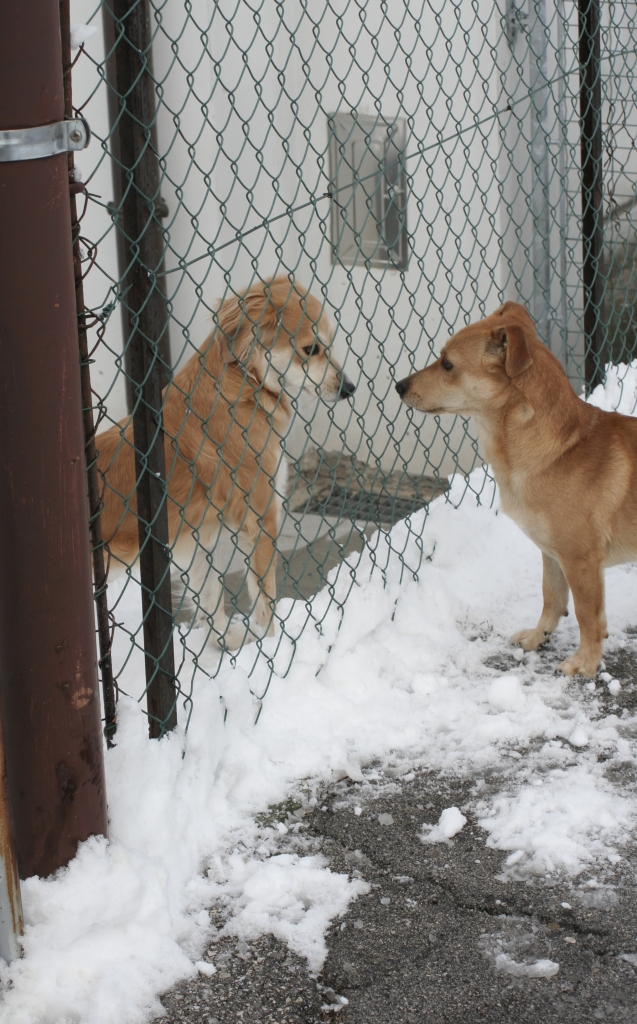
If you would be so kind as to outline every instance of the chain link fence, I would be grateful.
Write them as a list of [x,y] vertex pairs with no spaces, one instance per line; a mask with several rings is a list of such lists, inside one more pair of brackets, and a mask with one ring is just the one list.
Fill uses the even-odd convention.
[[[401,518],[419,537],[430,500],[445,493],[454,473],[466,477],[481,458],[469,421],[414,414],[399,402],[393,383],[429,361],[447,336],[511,298],[525,303],[578,391],[602,380],[606,362],[628,362],[637,348],[634,224],[636,157],[634,5],[536,0],[523,3],[426,3],[421,0],[338,0],[326,4],[191,0],[107,0],[91,10],[77,1],[72,41],[79,49],[73,69],[74,106],[90,123],[94,143],[80,161],[85,204],[81,225],[98,465],[102,489],[102,534],[110,570],[108,594],[115,686],[144,678],[152,736],[190,715],[197,672],[214,676],[226,659],[238,660],[252,678],[257,716],[272,672],[285,672],[302,634],[318,629],[332,602],[343,604],[355,581],[361,550],[369,544],[379,573],[400,537],[390,529]],[[417,574],[420,566],[404,560],[404,573]]]

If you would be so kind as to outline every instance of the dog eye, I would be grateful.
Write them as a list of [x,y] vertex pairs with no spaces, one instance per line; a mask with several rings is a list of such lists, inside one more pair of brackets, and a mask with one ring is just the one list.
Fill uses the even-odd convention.
[[450,371],[453,369],[453,365],[445,356],[441,361],[442,368],[446,371]]
[[316,342],[309,346],[305,346],[302,350],[307,357],[311,357],[319,352],[319,346]]

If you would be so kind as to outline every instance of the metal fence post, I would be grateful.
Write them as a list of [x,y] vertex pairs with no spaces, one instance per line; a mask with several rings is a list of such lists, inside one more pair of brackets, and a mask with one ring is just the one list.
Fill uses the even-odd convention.
[[[0,593],[0,683],[9,797],[13,815],[20,876],[48,875],[74,857],[78,843],[93,834],[105,834],[107,824],[93,606],[70,213],[67,153],[0,163],[0,222],[4,238],[0,253]],[[29,129],[64,122],[64,108],[59,0],[6,0],[0,7],[0,130]]]
[[578,0],[580,88],[582,227],[585,356],[585,379],[588,392],[604,379],[605,329],[603,317],[604,278],[603,274],[602,147],[601,38],[601,21],[599,0]]
[[546,5],[545,0],[533,0],[530,9],[529,45],[531,105],[531,152],[532,174],[531,203],[533,222],[532,256],[534,281],[533,286],[532,309],[539,336],[545,344],[554,349],[555,343],[552,337],[551,292],[552,269],[551,264],[551,248],[549,142],[550,135],[548,123],[549,93],[547,66],[547,48]]
[[119,151],[122,169],[122,207],[120,229],[124,231],[128,269],[120,288],[128,311],[130,368],[133,382],[133,422],[137,484],[136,494],[138,521],[149,728],[151,738],[156,738],[176,726],[176,682],[173,645],[173,629],[164,442],[161,407],[167,368],[162,358],[162,341],[169,325],[166,299],[157,275],[163,267],[164,239],[159,221],[160,179],[158,159],[151,140],[155,117],[155,92],[149,62],[151,39],[148,4],[140,0],[113,0],[113,12],[115,19],[117,88],[121,105],[118,125]]
[[[104,63],[107,85],[107,99],[109,122],[109,145],[112,157],[113,210],[121,210],[122,198],[122,182],[120,144],[118,125],[120,110],[117,73],[117,45],[118,34],[114,15],[107,2],[102,2],[102,26],[106,58]],[[160,372],[162,389],[168,382],[169,376],[168,369],[171,364],[171,354],[169,324],[167,320],[162,336],[157,342],[160,359]],[[116,239],[119,277],[123,279],[126,275],[130,254],[122,230],[116,230]],[[135,399],[131,382],[130,345],[126,347],[124,356],[127,396],[130,412],[133,408]],[[155,215],[161,219],[168,216],[168,206],[161,197],[155,204]],[[126,306],[120,303],[124,338],[129,335],[129,321]],[[154,152],[158,151],[156,122],[151,123],[151,147]],[[152,53],[149,49],[146,55],[147,67],[152,78]],[[146,17],[148,21],[148,0],[139,0],[146,8]],[[163,256],[158,273],[164,270]]]

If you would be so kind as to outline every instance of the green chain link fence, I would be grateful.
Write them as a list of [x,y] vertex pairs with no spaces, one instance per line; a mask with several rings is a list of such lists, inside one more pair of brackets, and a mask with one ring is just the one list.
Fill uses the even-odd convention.
[[[121,516],[141,521],[142,558],[133,544],[108,589],[115,680],[145,674],[148,696],[159,684],[165,697],[149,707],[152,736],[174,726],[176,706],[190,713],[196,671],[214,675],[240,645],[271,672],[284,637],[291,653],[305,630],[318,630],[330,604],[354,585],[361,549],[369,543],[380,572],[396,539],[389,531],[403,517],[420,536],[424,517],[412,515],[447,490],[450,475],[467,474],[482,460],[468,421],[412,414],[395,395],[394,382],[426,364],[449,334],[512,299],[526,303],[546,344],[558,355],[577,391],[601,381],[606,363],[631,361],[637,348],[634,208],[636,203],[635,6],[550,0],[504,5],[485,0],[339,0],[325,3],[230,0],[110,0],[90,10],[77,2],[75,44],[82,44],[73,70],[74,103],[92,127],[93,145],[81,159],[87,203],[81,227],[85,252],[85,293],[93,337],[92,380],[103,493],[118,487]],[[335,403],[324,401],[327,361],[313,394],[299,399],[288,381],[292,413],[283,430],[268,413],[268,452],[276,451],[274,469],[255,447],[243,414],[223,397],[223,380],[236,356],[233,345],[248,321],[254,354],[266,309],[244,306],[243,320],[226,336],[226,362],[212,372],[198,352],[236,297],[279,277],[311,294],[336,329],[331,340],[308,305],[312,332],[357,387],[353,396]],[[272,540],[276,559],[276,606],[270,605],[274,638],[263,639],[252,614],[266,575],[248,590],[248,563],[266,529],[266,514],[257,510],[258,532],[244,530],[260,472],[268,477],[271,501],[282,509]],[[185,467],[206,496],[208,530],[170,495],[176,473]],[[184,442],[184,423],[196,414],[202,444],[213,444],[219,462],[209,480]],[[215,436],[213,407],[203,413],[195,396],[203,376],[209,376],[226,407],[227,430]],[[213,475],[226,470],[243,499],[243,517],[213,502]],[[265,402],[263,379],[253,378],[245,356],[243,392],[257,409]],[[136,455],[129,488],[113,483],[112,463]],[[297,323],[289,347],[291,364],[306,329]],[[229,451],[235,429],[243,430],[244,452]],[[261,668],[254,696],[259,707],[267,685]],[[183,421],[167,419],[176,394]],[[277,469],[282,459],[290,466],[285,489]],[[246,458],[262,468],[239,477]],[[180,545],[186,535],[194,538],[186,558]],[[292,289],[278,313],[297,300]],[[419,565],[405,562],[405,573],[418,574]],[[183,374],[193,356],[198,373]]]

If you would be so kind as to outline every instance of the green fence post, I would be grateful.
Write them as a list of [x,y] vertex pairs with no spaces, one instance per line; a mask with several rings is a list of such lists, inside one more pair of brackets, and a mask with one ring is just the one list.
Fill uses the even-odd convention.
[[594,389],[604,379],[605,349],[605,334],[603,318],[603,303],[604,281],[603,271],[602,150],[601,25],[599,0],[578,0],[580,85],[582,227],[585,353],[585,375],[587,391]]
[[128,268],[121,287],[128,312],[130,368],[133,385],[133,423],[137,485],[136,494],[140,550],[140,567],[149,726],[150,738],[157,738],[176,726],[176,682],[172,633],[173,629],[164,440],[162,425],[162,391],[167,371],[161,357],[161,344],[168,326],[166,300],[157,276],[162,270],[164,243],[156,206],[159,202],[160,175],[157,156],[152,144],[152,126],[155,120],[155,94],[149,66],[151,39],[148,5],[142,0],[115,0],[117,89],[121,100],[118,130],[122,180],[122,208],[120,229],[124,231]]

